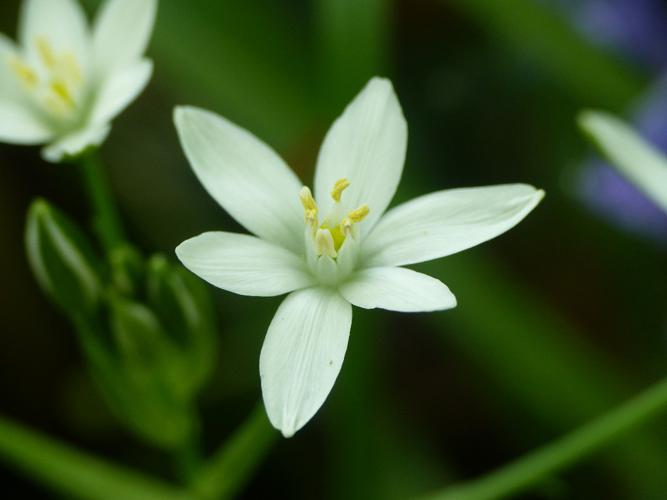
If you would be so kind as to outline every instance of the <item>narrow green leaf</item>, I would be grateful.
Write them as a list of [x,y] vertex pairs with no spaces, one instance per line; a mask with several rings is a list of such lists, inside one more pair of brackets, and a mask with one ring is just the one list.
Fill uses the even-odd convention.
[[470,483],[450,488],[435,494],[424,496],[422,500],[499,500],[524,491],[569,466],[573,465],[632,430],[667,410],[667,378],[653,386],[619,407],[603,415],[594,421],[502,468],[497,471]]
[[20,472],[70,497],[91,500],[194,500],[194,496],[161,482],[104,461],[96,457],[75,449],[0,417],[0,458]]

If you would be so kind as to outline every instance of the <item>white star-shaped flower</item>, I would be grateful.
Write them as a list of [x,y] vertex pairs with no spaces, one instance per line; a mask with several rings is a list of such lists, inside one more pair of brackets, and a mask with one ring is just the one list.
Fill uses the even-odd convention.
[[75,156],[91,145],[100,145],[109,133],[111,121],[140,94],[147,84],[152,73],[152,62],[143,57],[155,20],[157,0],[106,0],[95,20],[92,30],[80,5],[74,0],[24,0],[20,15],[18,45],[0,33],[0,142],[27,145],[47,144],[42,153],[47,161],[58,162],[67,156]]
[[218,203],[255,236],[222,232],[208,232],[184,242],[175,251],[186,267],[211,284],[237,294],[253,296],[275,296],[289,293],[269,326],[260,357],[260,372],[264,402],[271,423],[289,438],[316,414],[331,390],[343,363],[352,321],[352,305],[368,309],[378,308],[404,312],[436,311],[454,307],[457,299],[441,281],[403,267],[456,253],[501,234],[521,221],[539,202],[544,193],[528,185],[519,184],[440,191],[423,196],[385,212],[399,184],[407,148],[407,125],[390,81],[374,77],[330,128],[318,157],[313,196],[275,152],[250,133],[214,113],[190,107],[177,108],[174,118],[184,150],[199,180]]

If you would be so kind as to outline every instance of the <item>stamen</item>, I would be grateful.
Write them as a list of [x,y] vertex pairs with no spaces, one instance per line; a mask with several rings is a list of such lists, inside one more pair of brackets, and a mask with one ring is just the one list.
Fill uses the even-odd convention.
[[340,202],[342,194],[350,185],[350,182],[346,178],[342,178],[335,183],[333,188],[331,192],[331,196],[335,202]]
[[316,250],[317,254],[320,255],[335,258],[337,257],[337,253],[333,237],[331,233],[328,229],[319,229],[316,234],[315,240]]
[[38,37],[35,42],[39,54],[43,62],[49,69],[53,69],[57,62],[56,57],[49,43],[46,39],[42,37]]
[[368,215],[370,211],[368,205],[364,205],[348,213],[348,218],[354,223],[359,223]]
[[50,88],[53,93],[65,104],[71,108],[75,108],[76,104],[69,90],[64,82],[56,80],[51,83]]
[[350,235],[352,230],[352,226],[356,223],[360,222],[368,215],[370,211],[368,205],[364,205],[350,212],[349,212],[347,217],[342,220],[340,226],[342,232],[346,237]]
[[303,186],[299,194],[300,199],[303,206],[305,210],[317,210],[317,205],[314,198],[313,198],[311,190],[307,186]]
[[9,62],[12,69],[23,82],[27,87],[32,88],[36,86],[38,82],[38,77],[35,71],[32,70],[28,65],[23,62],[18,58],[14,57],[15,58],[11,58]]
[[318,225],[318,209],[317,204],[314,198],[313,198],[311,190],[305,185],[301,190],[299,196],[302,204],[304,208],[306,222],[310,225],[314,232]]

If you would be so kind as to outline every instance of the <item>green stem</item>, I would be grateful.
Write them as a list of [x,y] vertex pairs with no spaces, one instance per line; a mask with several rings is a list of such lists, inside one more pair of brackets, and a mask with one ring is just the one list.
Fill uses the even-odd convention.
[[258,466],[271,447],[278,435],[268,422],[263,405],[259,404],[250,416],[231,437],[201,469],[193,484],[193,490],[200,498],[221,500],[233,497],[236,492],[240,489]]
[[128,500],[181,500],[194,499],[192,495],[169,485],[104,461],[99,458],[75,449],[0,417],[0,458],[13,468],[27,476],[35,479],[70,498],[101,500],[112,498]]
[[79,162],[84,184],[93,213],[93,226],[105,249],[109,251],[120,245],[125,240],[120,217],[104,174],[104,166],[97,150],[93,150],[81,156]]
[[194,481],[199,470],[202,464],[202,460],[199,429],[198,428],[191,433],[188,439],[184,442],[182,446],[174,451],[174,463],[182,483],[189,486]]
[[568,435],[546,446],[491,474],[470,483],[452,487],[440,492],[426,496],[421,500],[492,500],[505,498],[518,493],[552,476],[561,470],[581,460],[617,438],[623,433],[631,430],[667,409],[667,378],[624,404]]

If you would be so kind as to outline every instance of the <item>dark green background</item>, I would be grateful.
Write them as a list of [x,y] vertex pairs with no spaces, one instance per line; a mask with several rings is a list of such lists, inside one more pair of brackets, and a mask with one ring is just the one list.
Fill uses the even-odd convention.
[[[392,78],[410,127],[408,159],[397,201],[442,188],[525,181],[545,189],[548,197],[521,225],[500,238],[460,255],[420,266],[449,285],[461,305],[451,312],[419,315],[356,311],[345,365],[329,400],[311,423],[290,440],[279,440],[242,498],[329,499],[400,499],[486,472],[602,413],[664,375],[667,364],[665,246],[621,233],[589,213],[574,195],[575,170],[590,149],[575,127],[576,111],[588,106],[622,112],[640,95],[650,75],[643,69],[587,44],[557,16],[530,0],[355,0],[161,0],[157,27],[149,54],[155,61],[155,75],[145,94],[118,119],[102,153],[131,237],[146,253],[172,250],[180,241],[208,229],[239,229],[199,186],[179,147],[170,115],[175,104],[196,104],[221,113],[265,139],[310,184],[317,151],[327,127],[371,76],[379,74]],[[0,145],[0,412],[100,455],[170,478],[169,460],[138,442],[113,419],[88,378],[70,326],[42,296],[28,269],[22,241],[26,208],[33,198],[43,196],[85,224],[87,207],[75,170],[42,162],[37,149]],[[215,290],[221,328],[219,367],[201,400],[207,451],[212,451],[243,420],[259,396],[258,358],[262,339],[279,299],[242,298]],[[664,419],[624,438],[586,463],[543,485],[525,499],[667,499],[667,434]],[[10,473],[0,472],[2,497],[43,498],[49,493]],[[19,0],[0,2],[0,31],[14,35]]]

